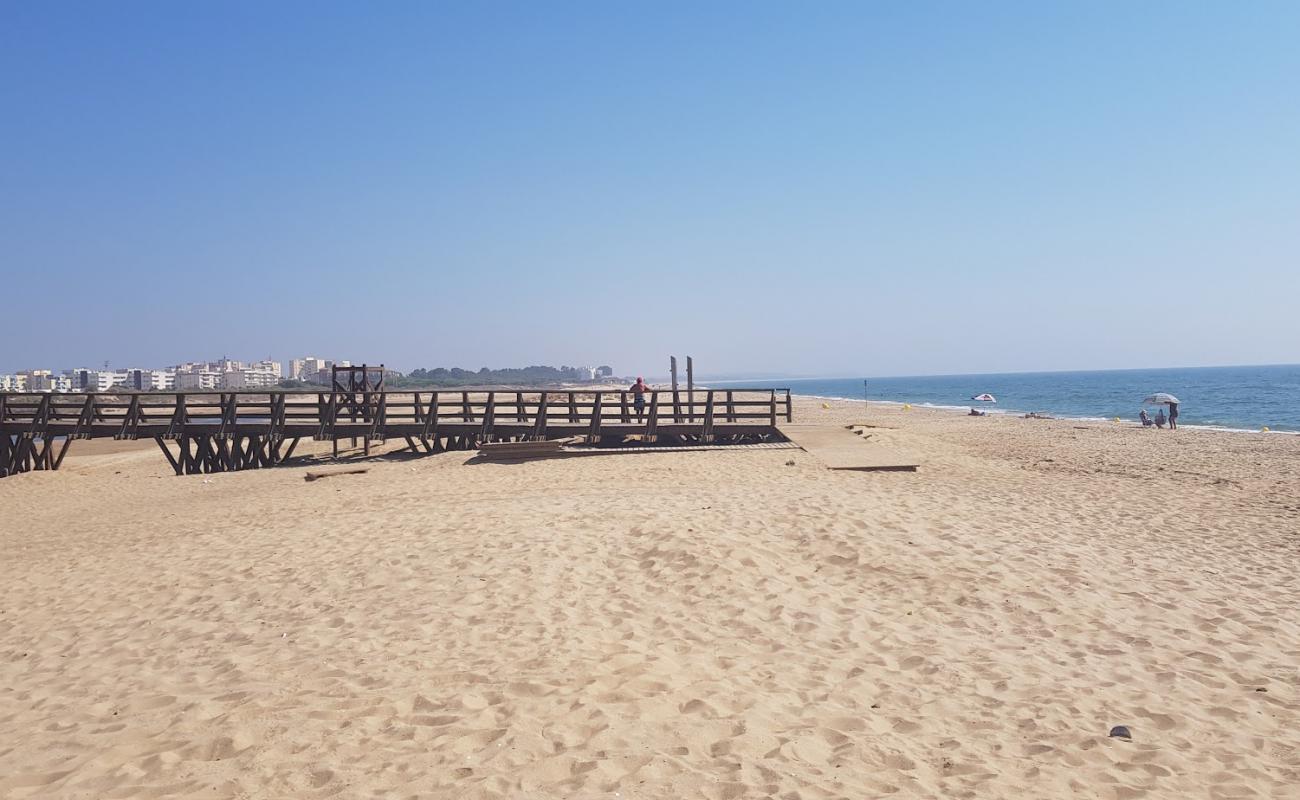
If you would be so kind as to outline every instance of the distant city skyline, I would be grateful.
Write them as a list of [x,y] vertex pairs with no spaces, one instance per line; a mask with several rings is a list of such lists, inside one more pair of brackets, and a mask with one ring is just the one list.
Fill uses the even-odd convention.
[[1273,2],[1215,6],[1168,3],[817,4],[565,5],[223,3],[208,6],[144,1],[124,7],[90,3],[7,3],[0,12],[0,92],[6,111],[0,162],[0,236],[7,337],[0,370],[171,364],[204,352],[284,359],[311,351],[399,368],[608,362],[627,374],[662,374],[667,353],[693,354],[701,373],[869,376],[1288,363],[1300,361],[1295,299],[1300,293],[1300,105],[1295,102],[1300,4]]

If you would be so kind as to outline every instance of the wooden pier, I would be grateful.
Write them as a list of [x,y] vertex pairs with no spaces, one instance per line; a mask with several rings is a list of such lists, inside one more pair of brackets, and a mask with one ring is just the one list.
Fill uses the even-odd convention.
[[323,392],[190,392],[117,394],[0,393],[0,477],[35,470],[58,470],[74,440],[153,438],[177,475],[220,472],[276,466],[289,459],[302,438],[331,442],[337,458],[340,439],[359,440],[367,456],[372,444],[400,438],[414,454],[476,449],[483,443],[582,437],[587,443],[617,444],[623,441],[733,444],[783,440],[777,425],[792,419],[789,389],[696,389],[694,399],[672,390],[651,390],[639,415],[632,392],[601,390],[478,389],[426,391],[340,390],[338,386]]

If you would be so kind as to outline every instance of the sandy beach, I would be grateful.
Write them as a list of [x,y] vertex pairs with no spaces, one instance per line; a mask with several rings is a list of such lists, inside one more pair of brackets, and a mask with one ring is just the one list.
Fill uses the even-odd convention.
[[[107,453],[74,446],[62,470],[0,479],[0,798],[873,798],[1300,798],[1300,436],[1148,431],[1124,424],[990,417],[799,399],[797,422],[871,422],[871,440],[913,452],[923,463],[918,473],[831,472],[801,451],[646,454],[469,466],[467,452],[368,462],[369,472],[304,483],[302,467],[176,478],[151,442]],[[1131,742],[1106,735],[1117,724],[1131,729]]]

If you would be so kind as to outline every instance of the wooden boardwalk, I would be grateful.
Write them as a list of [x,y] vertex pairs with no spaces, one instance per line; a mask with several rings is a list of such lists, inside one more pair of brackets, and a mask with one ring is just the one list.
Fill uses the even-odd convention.
[[301,438],[332,442],[337,457],[340,440],[359,441],[368,456],[372,444],[400,438],[412,453],[476,449],[483,443],[526,441],[580,437],[591,443],[617,443],[634,436],[647,441],[687,444],[757,443],[780,440],[777,423],[791,421],[790,391],[767,389],[694,390],[694,398],[681,391],[651,390],[641,411],[630,391],[497,389],[442,391],[341,391],[337,388],[322,392],[192,392],[117,394],[0,393],[0,477],[18,472],[58,469],[74,440],[153,438],[177,475],[272,467],[290,458]]
[[913,456],[890,447],[865,441],[849,428],[842,425],[796,425],[787,422],[778,426],[784,436],[815,457],[831,469],[869,471],[915,471],[920,464]]

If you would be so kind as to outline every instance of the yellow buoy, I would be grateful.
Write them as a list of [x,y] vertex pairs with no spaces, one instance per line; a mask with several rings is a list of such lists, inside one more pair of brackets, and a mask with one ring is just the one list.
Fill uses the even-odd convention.
[[911,410],[912,406],[909,404],[904,404],[903,406],[903,410]]
[[1117,423],[1121,422],[1121,419],[1118,417],[1114,417],[1113,420],[1113,422]]
[[823,402],[822,404],[822,408],[825,409],[829,409],[830,407],[828,403]]
[[1263,426],[1261,430],[1263,432],[1269,432],[1270,428],[1267,426]]

